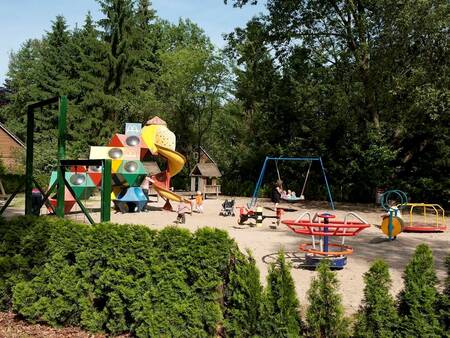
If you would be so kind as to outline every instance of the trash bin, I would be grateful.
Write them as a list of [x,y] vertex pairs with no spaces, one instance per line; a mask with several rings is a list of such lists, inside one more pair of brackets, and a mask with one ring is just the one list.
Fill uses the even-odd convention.
[[40,210],[42,205],[43,197],[40,191],[40,190],[35,188],[35,189],[32,190],[32,214],[36,216],[39,216],[40,214]]
[[385,189],[382,189],[378,188],[376,190],[375,198],[375,202],[377,205],[381,204],[381,200],[383,193],[384,195]]

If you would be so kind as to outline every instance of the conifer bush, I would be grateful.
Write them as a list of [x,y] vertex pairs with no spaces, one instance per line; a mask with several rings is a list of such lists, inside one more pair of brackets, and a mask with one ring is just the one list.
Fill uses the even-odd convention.
[[444,331],[446,335],[450,337],[450,254],[446,258],[445,264],[447,269],[447,276],[445,281],[443,293],[442,292],[440,303],[440,313],[441,323]]
[[236,337],[252,337],[258,334],[260,330],[261,313],[262,293],[263,289],[260,280],[260,275],[255,261],[250,252],[247,252],[247,256],[240,254],[236,255],[235,259],[231,264],[229,279],[225,293],[225,332],[227,336]]
[[378,260],[373,263],[368,272],[364,273],[364,283],[365,281],[364,296],[357,317],[354,334],[354,337],[393,337],[398,320],[397,312],[394,299],[389,292],[392,282],[389,273],[388,265],[383,260]]
[[442,333],[439,321],[438,308],[438,293],[436,289],[437,278],[434,267],[434,263],[431,249],[426,244],[420,244],[416,249],[410,261],[406,267],[403,276],[404,284],[404,288],[399,295],[399,306],[400,326],[399,335],[405,337],[440,337]]
[[286,260],[283,250],[279,254],[276,262],[270,265],[267,280],[267,286],[264,293],[261,326],[262,337],[300,337],[302,326],[299,310],[299,302],[296,295],[295,285],[290,272],[291,268],[290,264]]
[[340,294],[338,292],[338,281],[335,272],[331,271],[328,260],[323,260],[319,265],[317,269],[318,274],[312,281],[310,288],[307,293],[309,302],[309,306],[307,310],[306,316],[308,335],[312,337],[349,337],[349,322],[344,316],[344,310]]
[[[0,273],[0,292],[3,309],[10,309],[32,322],[42,322],[54,325],[76,325],[92,331],[102,331],[114,334],[130,331],[137,336],[205,337],[214,336],[224,321],[224,294],[235,257],[242,256],[233,240],[228,237],[227,233],[216,229],[203,228],[192,234],[186,230],[170,227],[158,232],[142,226],[131,225],[101,224],[91,226],[54,218],[21,218],[10,221],[0,220]],[[247,305],[243,311],[254,308]]]

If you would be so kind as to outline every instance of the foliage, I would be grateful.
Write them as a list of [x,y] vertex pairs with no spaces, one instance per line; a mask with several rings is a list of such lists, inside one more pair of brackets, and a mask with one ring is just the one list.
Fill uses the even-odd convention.
[[394,299],[389,292],[392,282],[389,273],[388,266],[382,259],[374,262],[368,272],[364,274],[365,287],[364,292],[364,297],[357,317],[357,321],[355,325],[354,332],[354,337],[393,337],[398,320],[397,312]]
[[336,274],[330,270],[330,264],[327,260],[323,260],[319,265],[317,269],[318,276],[314,278],[308,291],[309,306],[307,310],[306,317],[308,332],[311,337],[346,337],[350,336],[349,331],[349,325],[348,321],[344,316],[344,310],[342,304],[341,297],[337,292],[338,284]]
[[261,331],[263,336],[272,337],[300,337],[302,322],[301,324],[299,309],[299,302],[296,295],[295,286],[294,282],[290,273],[291,266],[287,263],[283,251],[280,251],[276,262],[271,264],[267,278],[267,287],[264,292],[264,296],[261,325]]
[[[244,28],[237,28],[228,37],[228,50],[237,63],[235,89],[236,105],[242,105],[241,117],[248,129],[234,146],[238,155],[233,170],[241,169],[241,180],[256,179],[254,167],[260,165],[266,155],[319,155],[323,156],[335,197],[340,200],[372,202],[375,187],[396,186],[403,189],[416,200],[435,202],[448,205],[450,198],[450,181],[442,173],[447,171],[449,154],[449,77],[444,75],[448,73],[450,62],[447,34],[450,15],[449,1],[437,0],[392,2],[386,1],[367,1],[363,2],[314,0],[300,1],[268,0],[266,4],[266,13],[251,19]],[[245,0],[229,1],[238,7],[257,2]],[[286,179],[295,181],[298,173],[286,173]],[[324,198],[314,191],[307,191],[311,198]]]
[[261,323],[261,315],[262,289],[259,272],[256,266],[256,263],[249,251],[248,256],[240,255],[236,255],[235,260],[232,264],[229,279],[225,293],[225,335],[235,337],[252,337],[258,335]]
[[441,324],[445,334],[450,335],[450,255],[448,255],[445,262],[447,269],[447,278],[446,278],[443,292],[440,298],[440,302],[439,307],[440,310]]
[[410,261],[406,267],[403,275],[404,283],[404,288],[399,295],[399,309],[400,323],[399,334],[404,337],[417,336],[437,337],[441,336],[441,331],[437,309],[438,295],[436,288],[437,279],[434,268],[434,263],[432,253],[429,247],[425,244],[421,244],[416,249]]
[[[100,224],[93,228],[89,226],[68,221],[44,217],[40,218],[18,218],[11,221],[1,220],[0,233],[4,239],[0,244],[0,298],[3,309],[12,309],[31,322],[39,321],[55,325],[77,325],[92,331],[104,331],[114,334],[130,331],[139,336],[213,336],[223,319],[223,309],[219,301],[224,298],[225,282],[229,280],[230,263],[241,255],[234,243],[225,232],[204,228],[192,234],[188,231],[170,227],[158,232],[140,226]],[[251,309],[248,305],[240,312],[248,317],[244,312]],[[238,271],[233,278],[242,279]],[[228,309],[233,313],[237,311],[230,305]],[[256,281],[260,277],[255,269]]]

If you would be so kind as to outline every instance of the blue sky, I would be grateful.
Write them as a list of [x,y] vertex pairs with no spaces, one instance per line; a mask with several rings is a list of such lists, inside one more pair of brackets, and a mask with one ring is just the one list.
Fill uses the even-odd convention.
[[[90,11],[95,19],[100,18],[99,6],[95,0],[0,0],[0,86],[6,77],[10,52],[18,50],[23,42],[29,38],[40,38],[51,26],[51,21],[59,14],[64,15],[71,29],[77,24],[82,25],[86,13]],[[225,6],[222,0],[153,0],[152,3],[158,14],[162,18],[176,23],[180,17],[189,18],[203,28],[217,46],[222,47],[224,44],[221,33],[227,33],[232,31],[234,27],[242,26],[253,16],[264,10],[263,1],[256,6],[247,6],[242,9],[233,8],[230,4]]]

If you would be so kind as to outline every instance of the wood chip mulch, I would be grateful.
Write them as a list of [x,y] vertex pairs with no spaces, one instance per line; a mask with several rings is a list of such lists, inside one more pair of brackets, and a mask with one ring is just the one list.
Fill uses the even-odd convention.
[[[31,324],[17,318],[15,314],[8,312],[0,312],[0,338],[34,338],[38,337],[47,338],[103,338],[108,336],[101,334],[95,334],[87,332],[75,327],[54,328],[43,324]],[[132,337],[129,335],[121,335],[116,338],[125,338]]]

